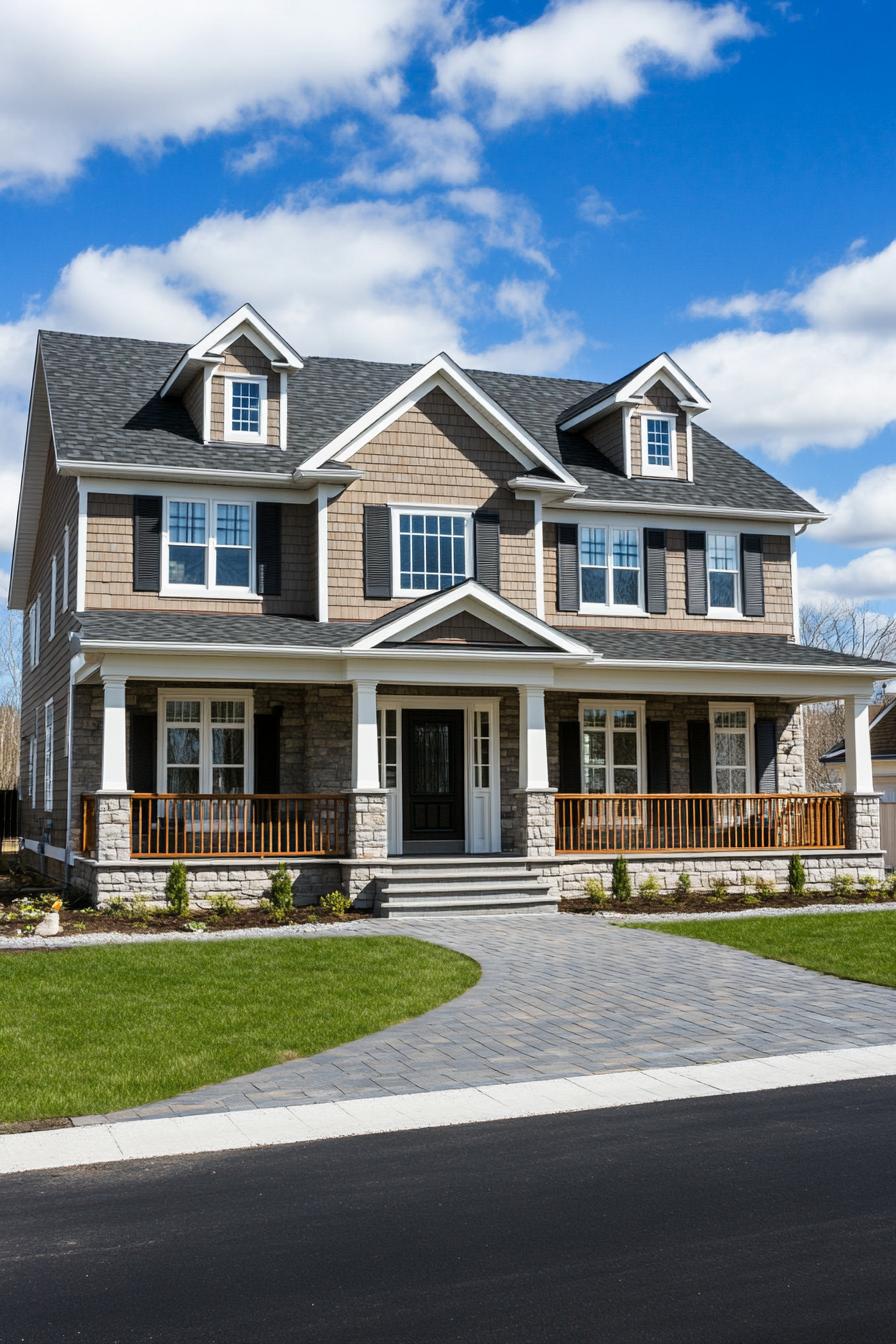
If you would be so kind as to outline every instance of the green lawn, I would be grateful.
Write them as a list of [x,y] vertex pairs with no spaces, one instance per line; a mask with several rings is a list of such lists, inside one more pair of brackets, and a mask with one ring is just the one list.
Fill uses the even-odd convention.
[[404,937],[251,940],[86,948],[45,952],[0,953],[0,1122],[102,1112],[136,1105],[329,1048],[429,1010],[474,985],[481,974],[477,962],[447,949]]
[[896,987],[896,911],[878,911],[858,914],[810,914],[781,917],[755,917],[733,920],[645,923],[636,926],[669,934],[712,941],[845,978]]

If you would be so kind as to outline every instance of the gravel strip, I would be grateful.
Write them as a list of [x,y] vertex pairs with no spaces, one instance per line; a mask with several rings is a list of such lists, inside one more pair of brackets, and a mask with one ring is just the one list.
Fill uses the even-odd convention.
[[641,924],[647,922],[682,922],[716,920],[737,920],[761,916],[782,917],[812,914],[841,914],[896,910],[896,902],[880,902],[873,904],[813,904],[798,908],[758,907],[737,911],[725,911],[701,913],[661,913],[619,914],[600,911],[594,913],[607,922],[615,924]]

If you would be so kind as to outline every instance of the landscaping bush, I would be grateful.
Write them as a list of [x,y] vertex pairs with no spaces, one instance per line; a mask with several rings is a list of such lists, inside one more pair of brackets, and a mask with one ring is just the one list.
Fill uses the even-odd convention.
[[678,876],[675,886],[675,895],[680,899],[687,899],[691,892],[692,883],[690,875],[685,872],[681,872]]
[[187,880],[187,871],[185,865],[179,861],[175,861],[172,865],[165,884],[165,899],[169,910],[174,916],[183,917],[189,912],[189,894]]
[[590,878],[585,881],[584,886],[585,895],[592,905],[598,907],[605,906],[608,901],[607,893],[601,878]]
[[709,881],[709,894],[707,898],[708,903],[713,904],[718,904],[724,902],[728,897],[728,884],[726,880],[720,876],[716,876]]
[[324,912],[339,918],[344,918],[352,904],[352,899],[340,890],[334,890],[320,897],[319,905]]
[[856,893],[856,885],[854,880],[849,874],[843,873],[837,873],[833,879],[831,885],[831,895],[834,900],[839,900],[848,899],[854,897]]
[[774,898],[777,894],[777,886],[774,880],[760,877],[755,881],[754,886],[757,897],[763,899]]
[[632,893],[632,884],[627,862],[624,856],[620,855],[614,861],[612,870],[611,887],[612,899],[619,904],[624,904],[630,901]]
[[289,914],[293,907],[293,884],[285,863],[282,861],[272,876],[269,902],[270,908],[276,917],[283,918]]
[[802,896],[806,889],[806,876],[805,869],[802,859],[797,853],[790,857],[788,872],[788,885],[791,896]]
[[642,900],[649,901],[653,901],[662,896],[661,888],[658,880],[655,875],[650,875],[641,882],[639,889],[639,896]]
[[880,899],[881,893],[881,884],[875,876],[867,873],[858,879],[858,885],[863,891],[866,899],[872,900],[876,900]]
[[212,894],[210,898],[210,911],[216,918],[225,918],[235,915],[238,911],[238,904],[235,898],[228,892],[218,892]]

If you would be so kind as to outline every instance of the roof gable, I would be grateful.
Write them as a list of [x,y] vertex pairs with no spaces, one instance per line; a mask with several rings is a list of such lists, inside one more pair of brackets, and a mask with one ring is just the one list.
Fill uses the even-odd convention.
[[204,365],[219,365],[225,351],[236,341],[245,338],[257,346],[276,368],[285,370],[303,368],[303,362],[300,356],[251,304],[246,303],[209,332],[198,342],[183,353],[160,389],[161,397],[180,394],[186,385]]
[[668,354],[662,353],[616,381],[603,387],[561,414],[558,422],[561,430],[570,431],[581,428],[621,405],[636,402],[658,381],[663,383],[683,406],[698,414],[710,408],[710,400],[702,390]]

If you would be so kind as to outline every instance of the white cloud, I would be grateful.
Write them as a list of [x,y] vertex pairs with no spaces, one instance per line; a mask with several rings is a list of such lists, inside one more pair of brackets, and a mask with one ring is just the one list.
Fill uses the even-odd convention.
[[[781,291],[754,297],[768,309],[791,309],[804,323],[781,330],[757,329],[725,331],[676,351],[676,357],[714,399],[709,427],[740,447],[758,446],[783,459],[808,446],[855,449],[896,419],[896,402],[889,394],[896,362],[896,246],[895,242],[871,257],[855,257],[827,271],[788,297]],[[725,317],[752,317],[748,295],[730,300],[700,300],[703,310]]]
[[344,181],[390,194],[409,192],[426,183],[436,183],[454,187],[466,186],[475,182],[479,175],[481,147],[479,135],[469,122],[454,113],[432,118],[408,114],[394,114],[383,122],[384,142],[375,149],[365,149],[344,175]]
[[844,599],[860,603],[876,600],[896,601],[896,548],[883,547],[869,551],[841,566],[826,564],[815,566],[800,566],[799,575],[801,601],[810,605],[825,605]]
[[579,218],[600,228],[606,228],[618,223],[622,223],[638,217],[639,211],[621,212],[614,203],[604,196],[595,187],[589,187],[582,193],[577,210]]
[[852,487],[834,500],[825,499],[812,489],[801,492],[829,516],[827,521],[813,529],[813,537],[825,542],[834,542],[849,546],[858,546],[886,543],[896,540],[896,465],[883,465],[863,473]]
[[282,0],[259,0],[249,9],[237,0],[217,0],[213,10],[198,0],[158,0],[152,5],[72,4],[70,0],[47,0],[41,5],[5,5],[0,53],[0,185],[64,182],[99,145],[139,153],[270,117],[296,124],[343,106],[394,107],[403,89],[399,70],[416,44],[425,34],[448,34],[447,0],[329,0],[323,4]]
[[456,189],[448,193],[449,202],[463,212],[477,218],[485,227],[484,241],[488,247],[508,250],[551,273],[553,268],[545,252],[539,218],[524,200],[489,187],[480,186],[463,189]]
[[628,104],[646,91],[646,73],[657,68],[691,76],[703,74],[721,64],[720,48],[730,41],[749,39],[759,31],[740,6],[729,2],[708,7],[688,0],[554,0],[537,20],[451,49],[436,59],[438,91],[457,104],[471,97],[485,104],[487,121],[494,127],[505,127],[521,119],[556,111],[572,112],[596,102]]
[[723,299],[715,298],[707,298],[695,300],[688,305],[688,315],[697,318],[740,319],[752,322],[767,313],[793,307],[793,296],[785,290],[774,290],[764,293],[750,291]]
[[[291,200],[255,216],[233,213],[207,217],[165,246],[87,249],[71,260],[44,301],[34,301],[18,319],[0,325],[0,420],[5,428],[0,450],[0,489],[9,508],[0,507],[0,549],[11,541],[26,406],[37,327],[192,341],[245,300],[251,300],[303,352],[419,362],[443,348],[465,364],[538,372],[557,371],[583,343],[576,319],[549,309],[545,284],[505,281],[496,295],[476,277],[475,263],[486,251],[494,220],[471,211],[453,214],[440,202],[369,201],[338,203]],[[485,309],[503,318],[513,335],[487,349],[471,348],[467,325]]]
[[240,175],[250,174],[272,166],[280,157],[283,150],[290,142],[290,137],[279,135],[271,135],[264,138],[258,138],[244,148],[228,155],[227,164],[230,170]]

